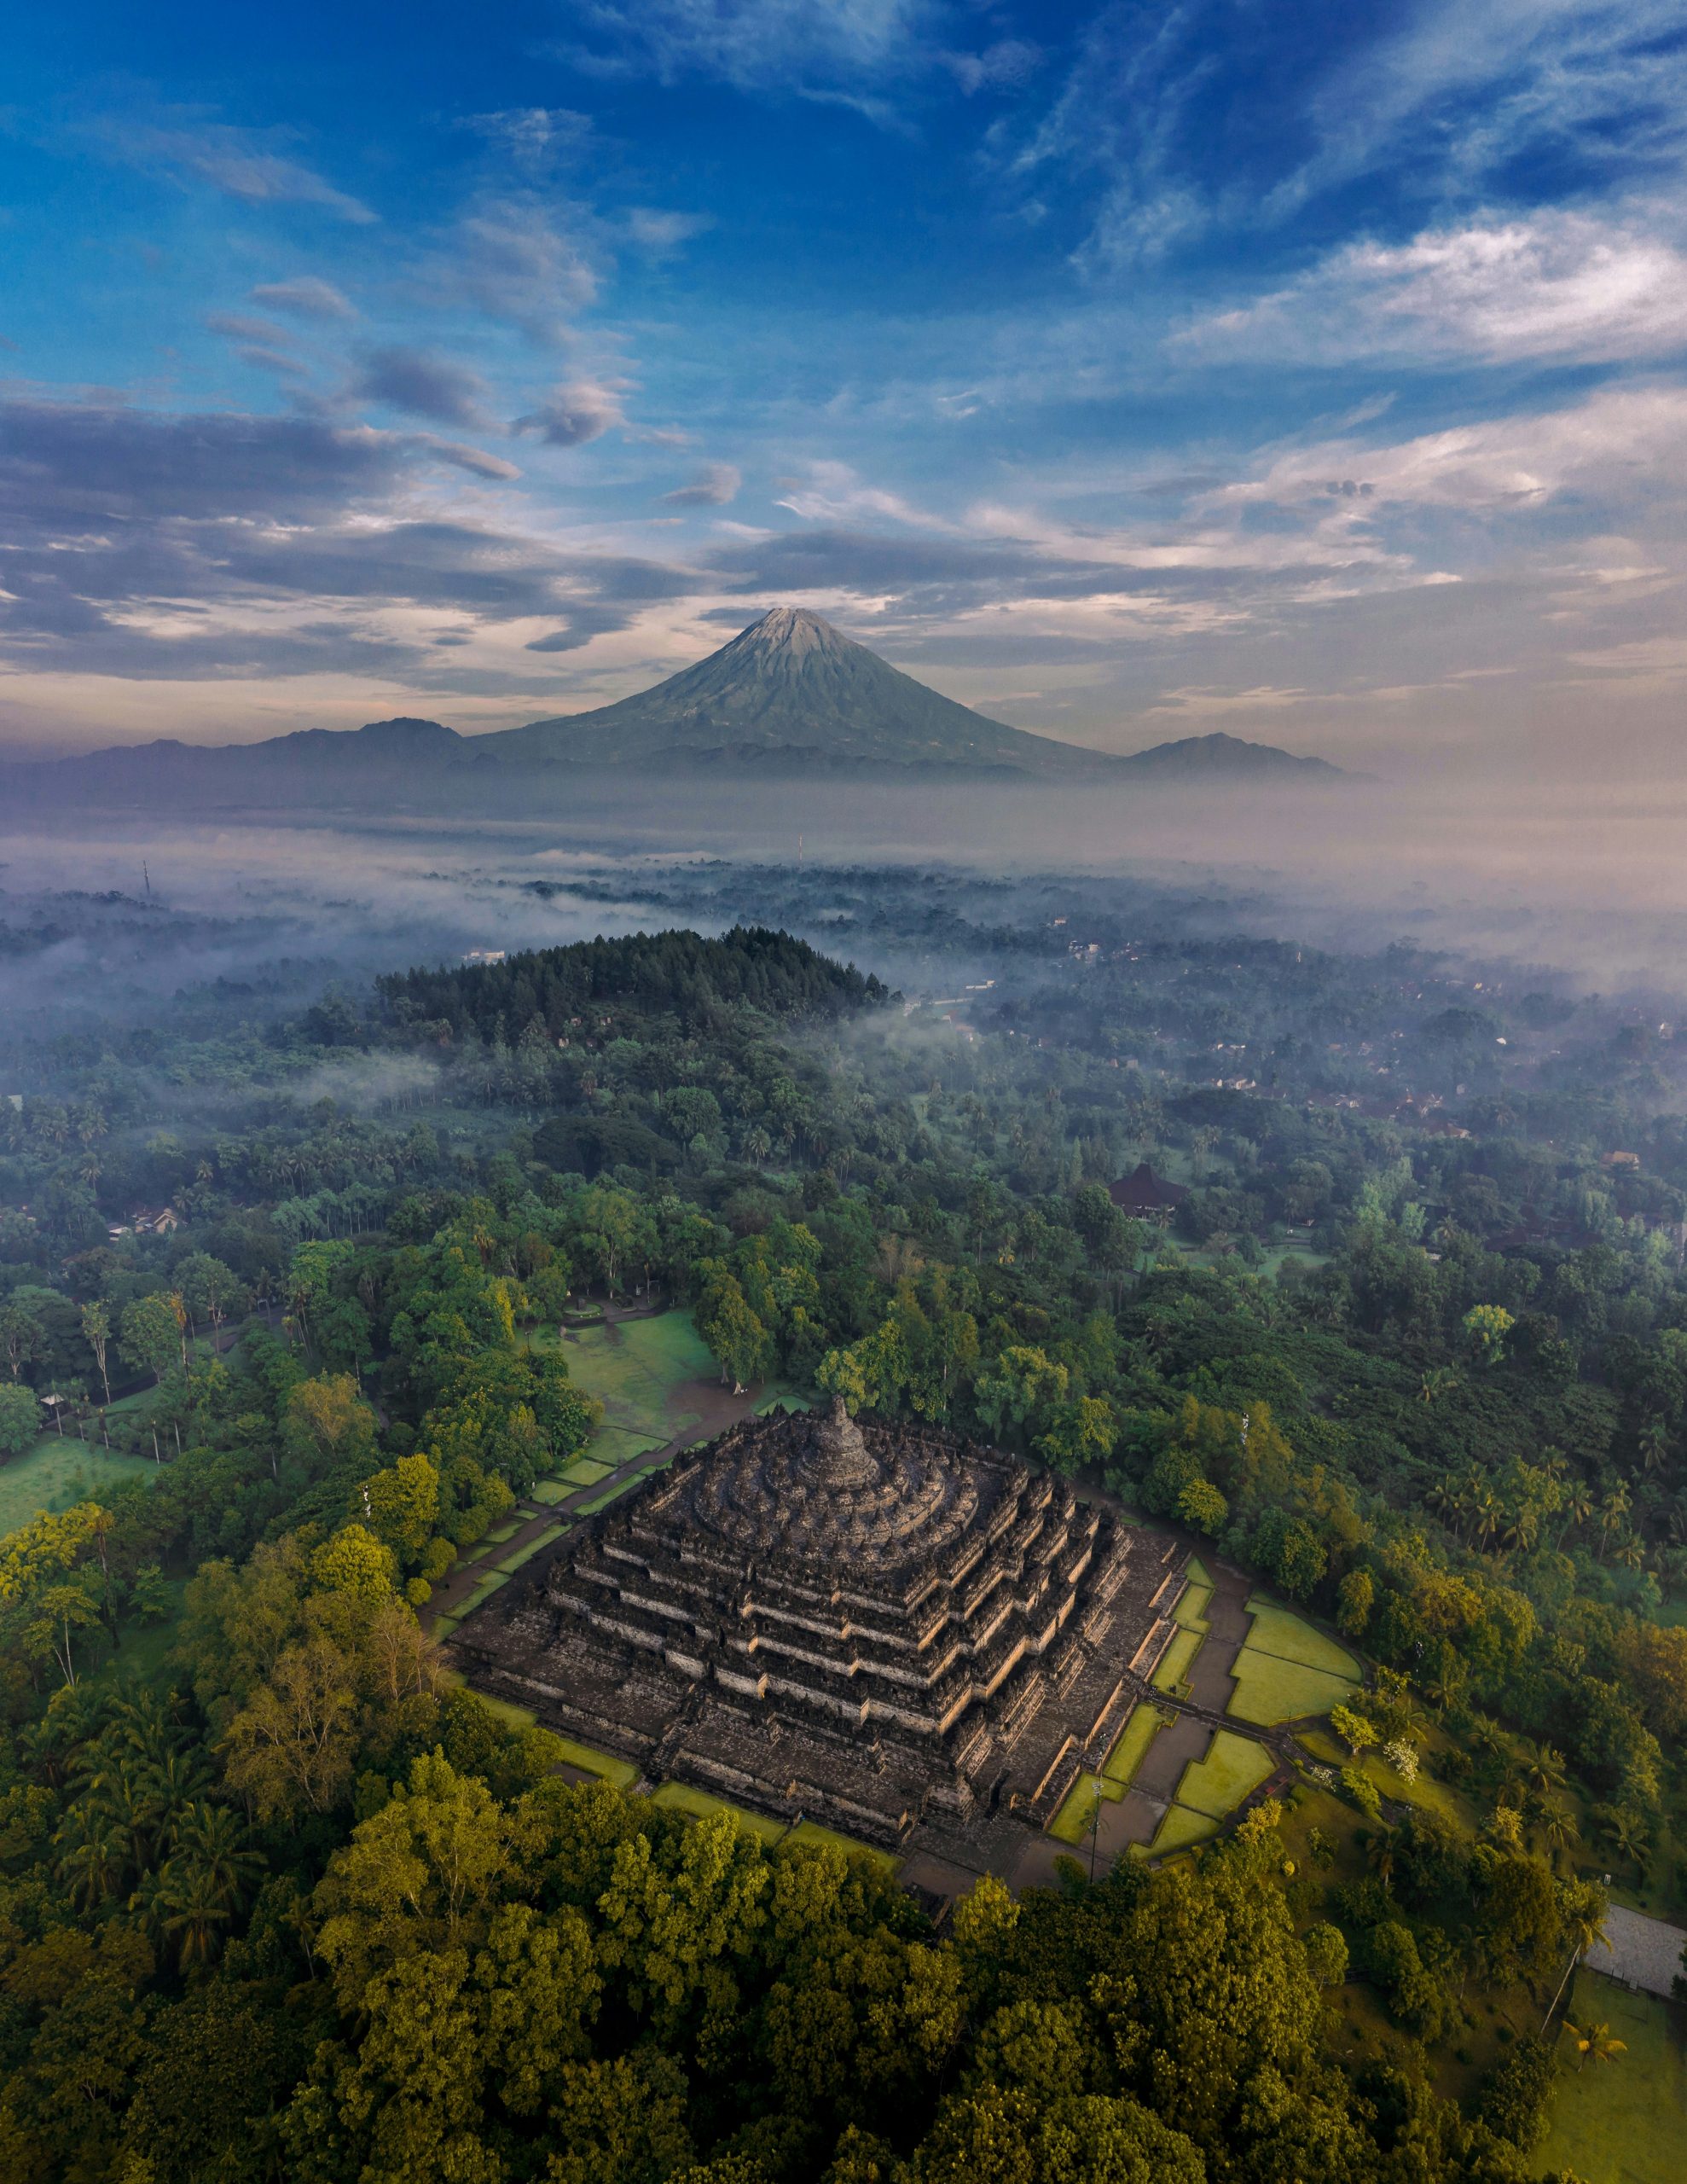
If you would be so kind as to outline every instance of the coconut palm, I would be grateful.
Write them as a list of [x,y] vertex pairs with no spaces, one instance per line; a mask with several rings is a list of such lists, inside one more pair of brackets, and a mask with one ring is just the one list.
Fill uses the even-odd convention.
[[1582,2070],[1590,2059],[1597,2064],[1612,2059],[1626,2050],[1626,2043],[1612,2036],[1608,2023],[1592,2023],[1580,2028],[1566,2019],[1564,2030],[1570,2035],[1579,2057],[1578,2070]]

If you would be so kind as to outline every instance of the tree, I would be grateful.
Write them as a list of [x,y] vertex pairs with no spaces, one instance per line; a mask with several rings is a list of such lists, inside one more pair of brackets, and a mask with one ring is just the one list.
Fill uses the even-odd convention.
[[1337,1589],[1336,1623],[1344,1634],[1354,1638],[1362,1638],[1370,1623],[1375,1600],[1376,1589],[1374,1578],[1369,1569],[1355,1568],[1344,1574]]
[[1330,1725],[1349,1746],[1355,1755],[1379,1742],[1378,1731],[1367,1716],[1344,1705],[1337,1705],[1330,1709]]
[[217,1337],[228,1314],[240,1304],[245,1294],[243,1286],[232,1269],[221,1260],[201,1252],[190,1255],[177,1270],[185,1307],[195,1321],[202,1316],[209,1321]]
[[19,1455],[33,1444],[40,1431],[40,1409],[32,1391],[15,1382],[10,1385],[0,1385],[0,1461]]
[[185,1340],[185,1314],[178,1298],[170,1294],[156,1293],[136,1300],[124,1310],[120,1323],[120,1341],[125,1356],[133,1364],[153,1372],[157,1385],[183,1354]]
[[721,1364],[722,1380],[731,1380],[735,1393],[741,1393],[745,1385],[761,1379],[773,1364],[773,1343],[765,1326],[750,1306],[737,1278],[722,1268],[710,1279],[696,1313],[699,1332]]
[[34,1362],[44,1354],[47,1332],[38,1313],[14,1298],[0,1306],[0,1345],[3,1345],[12,1380],[17,1382],[23,1365]]
[[1626,2051],[1626,2043],[1612,2036],[1608,2022],[1597,2022],[1579,2027],[1566,2018],[1563,2030],[1570,2036],[1573,2047],[1578,2056],[1578,2071],[1582,2071],[1589,2059],[1597,2064],[1615,2059],[1616,2056]]
[[364,1481],[359,1492],[368,1529],[396,1555],[402,1568],[414,1565],[420,1559],[438,1520],[439,1507],[439,1471],[426,1455],[420,1454],[403,1458]]
[[1466,1312],[1461,1324],[1466,1345],[1475,1362],[1482,1366],[1493,1367],[1503,1362],[1506,1338],[1515,1323],[1514,1316],[1504,1307],[1493,1304],[1477,1304]]
[[1321,1987],[1342,1986],[1347,1978],[1349,1954],[1347,1942],[1339,1927],[1327,1922],[1321,1922],[1311,1926],[1301,1937],[1310,1969]]
[[1191,1479],[1179,1496],[1174,1512],[1181,1520],[1193,1529],[1216,1537],[1228,1519],[1228,1504],[1224,1495],[1206,1478]]
[[109,1311],[102,1301],[96,1300],[84,1304],[82,1310],[81,1321],[84,1335],[94,1356],[101,1377],[107,1406],[112,1401],[107,1368],[108,1348],[111,1329]]
[[[310,1567],[313,1581],[326,1591],[349,1594],[368,1605],[379,1605],[391,1594],[397,1573],[393,1550],[361,1523],[345,1525],[313,1554]],[[425,1457],[409,1461],[424,1465],[430,1473],[434,1470]]]

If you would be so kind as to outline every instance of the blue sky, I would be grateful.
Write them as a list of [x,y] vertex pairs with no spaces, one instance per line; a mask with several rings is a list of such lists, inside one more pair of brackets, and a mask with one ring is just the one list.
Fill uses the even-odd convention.
[[775,601],[808,603],[938,688],[1017,724],[1120,749],[1217,728],[1369,763],[1650,766],[1673,753],[1686,670],[1687,4],[1426,0],[1421,4],[1000,6],[984,0],[612,0],[582,5],[121,9],[64,0],[12,21],[0,154],[0,743],[45,750],[167,735],[217,741],[417,712],[474,730],[607,701],[686,664]]

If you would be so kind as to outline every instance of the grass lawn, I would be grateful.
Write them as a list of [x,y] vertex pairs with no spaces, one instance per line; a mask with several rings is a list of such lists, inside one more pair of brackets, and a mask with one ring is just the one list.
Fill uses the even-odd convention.
[[606,1426],[599,1427],[589,1444],[590,1453],[574,1461],[597,1463],[609,1469],[616,1468],[662,1447],[673,1437]]
[[1198,1558],[1191,1556],[1185,1566],[1186,1589],[1180,1596],[1173,1612],[1174,1620],[1184,1628],[1192,1629],[1204,1635],[1208,1628],[1207,1613],[1215,1589],[1210,1574]]
[[1250,1645],[1244,1645],[1230,1671],[1238,1682],[1226,1711],[1234,1717],[1265,1726],[1325,1712],[1351,1696],[1355,1687],[1352,1680],[1258,1651]]
[[652,1801],[658,1805],[701,1818],[725,1812],[741,1829],[769,1845],[780,1840],[786,1832],[786,1823],[767,1815],[755,1813],[700,1788],[677,1781],[664,1782],[655,1792]]
[[554,1506],[567,1498],[576,1490],[563,1478],[553,1478],[538,1481],[531,1490],[529,1499],[542,1506]]
[[1186,1768],[1175,1792],[1175,1803],[1217,1820],[1226,1816],[1273,1772],[1275,1760],[1265,1746],[1227,1731],[1216,1731],[1206,1755]]
[[1565,2013],[1574,2023],[1605,2022],[1612,2036],[1626,2042],[1626,2052],[1602,2065],[1590,2062],[1578,2072],[1570,2040],[1560,2041],[1561,2071],[1548,2137],[1532,2159],[1532,2166],[1550,2172],[1569,2167],[1585,2184],[1677,2184],[1684,2172],[1684,2145],[1687,2145],[1687,2010],[1655,1997],[1631,1994],[1618,1983],[1594,1972],[1579,1972]]
[[676,1399],[687,1381],[713,1375],[719,1368],[697,1333],[690,1312],[672,1310],[649,1319],[623,1321],[614,1327],[584,1327],[565,1347],[571,1376],[583,1389],[605,1403],[605,1426],[646,1437],[646,1446],[660,1446],[698,1415]]
[[1088,1773],[1082,1773],[1077,1780],[1047,1828],[1046,1833],[1058,1841],[1076,1847],[1087,1842],[1097,1809],[1098,1794],[1102,1800],[1116,1801],[1123,1795],[1123,1786]]
[[558,1522],[544,1528],[532,1539],[524,1543],[507,1557],[496,1565],[497,1569],[507,1575],[513,1573],[529,1560],[564,1535],[570,1528],[566,1523]]
[[1174,1691],[1184,1680],[1203,1641],[1203,1634],[1200,1630],[1180,1628],[1151,1678],[1155,1688],[1168,1692]]
[[1151,1842],[1143,1852],[1138,1845],[1132,1848],[1139,1854],[1152,1857],[1165,1856],[1203,1842],[1216,1833],[1218,1823],[1209,1815],[1176,1804],[1168,1807]]
[[1139,1704],[1135,1707],[1103,1767],[1104,1776],[1121,1790],[1129,1786],[1162,1725],[1161,1716],[1151,1706]]
[[784,1838],[790,1843],[831,1846],[849,1856],[865,1859],[891,1877],[900,1869],[901,1861],[894,1854],[884,1849],[856,1840],[813,1821],[804,1819]]
[[638,1482],[632,1480],[627,1480],[600,1493],[591,1499],[579,1505],[579,1513],[587,1515],[597,1513]]
[[575,1487],[596,1484],[612,1474],[617,1465],[583,1455],[577,1457],[561,1470],[558,1478]]
[[1361,1679],[1360,1665],[1346,1650],[1297,1615],[1256,1593],[1249,1598],[1246,1607],[1253,1620],[1245,1644],[1249,1648],[1358,1683]]
[[507,1574],[493,1570],[480,1577],[458,1612],[460,1618],[478,1608],[491,1594],[507,1582]]
[[151,1459],[107,1452],[101,1445],[53,1432],[41,1437],[31,1449],[0,1465],[0,1538],[24,1526],[43,1510],[57,1513],[81,1499],[96,1498],[101,1490],[134,1478],[150,1484],[159,1473]]
[[484,1542],[490,1545],[500,1544],[513,1536],[520,1528],[522,1519],[515,1518],[503,1522],[496,1527],[490,1529],[483,1536]]

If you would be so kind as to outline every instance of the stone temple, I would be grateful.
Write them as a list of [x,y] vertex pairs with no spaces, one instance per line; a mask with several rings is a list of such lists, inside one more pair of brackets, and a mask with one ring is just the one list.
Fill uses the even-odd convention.
[[745,1420],[570,1533],[546,1562],[519,1573],[457,1632],[450,1648],[473,1685],[531,1708],[544,1723],[637,1763],[649,1784],[675,1778],[788,1820],[802,1815],[885,1845],[997,1866],[1052,1817],[1083,1767],[1099,1767],[1174,1633],[1170,1608],[1183,1584],[1179,1549],[1078,1500],[1067,1483],[932,1428],[856,1423],[834,1409]]

